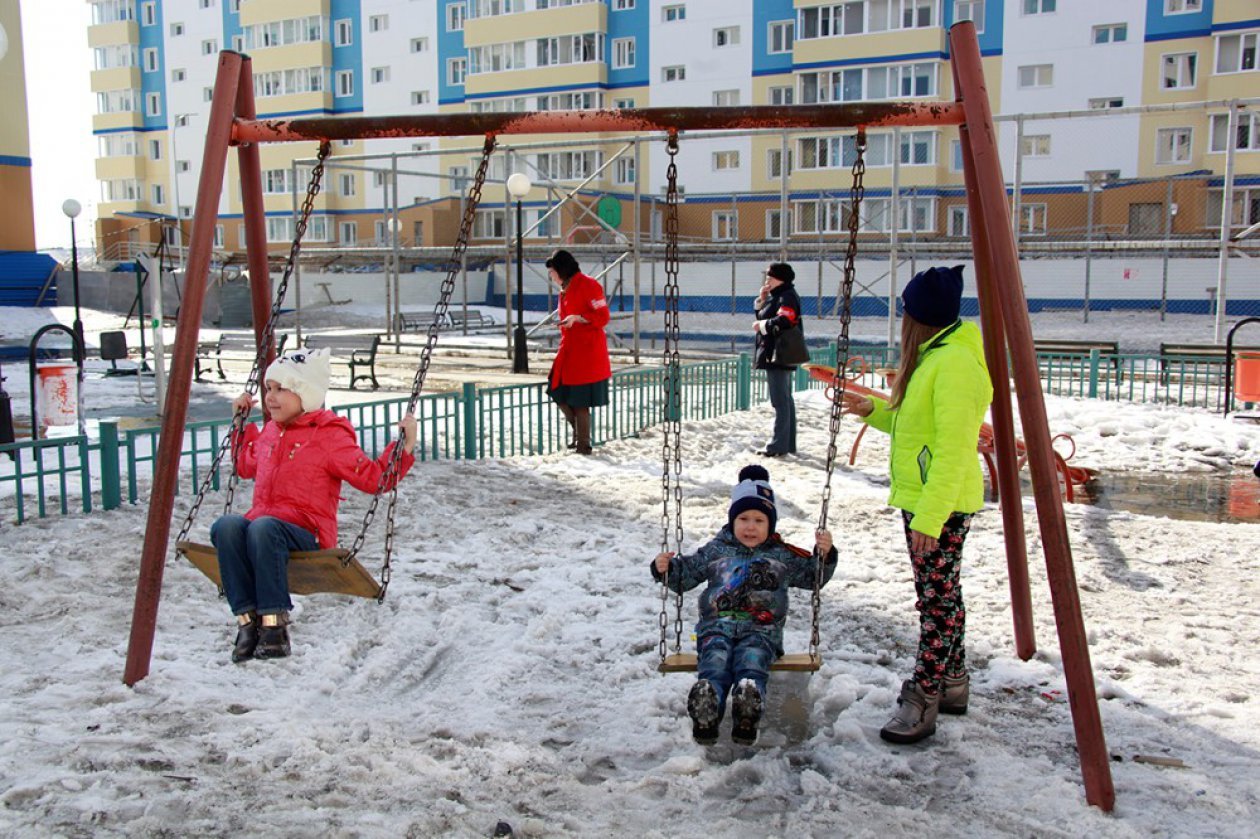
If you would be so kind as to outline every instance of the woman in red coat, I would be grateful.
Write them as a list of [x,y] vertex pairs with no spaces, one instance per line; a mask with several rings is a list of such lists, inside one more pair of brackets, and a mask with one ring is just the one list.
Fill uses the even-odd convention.
[[582,273],[576,259],[567,250],[558,250],[545,262],[550,280],[560,288],[559,309],[560,346],[550,373],[548,395],[555,401],[573,430],[573,448],[580,454],[591,454],[591,408],[608,404],[611,370],[604,327],[609,323],[610,315],[602,287],[595,279]]

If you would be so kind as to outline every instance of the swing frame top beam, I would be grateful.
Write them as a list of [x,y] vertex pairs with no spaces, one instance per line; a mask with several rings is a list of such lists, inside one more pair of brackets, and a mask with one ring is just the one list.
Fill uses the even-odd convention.
[[423,137],[576,133],[772,129],[820,129],[960,125],[965,121],[962,103],[938,101],[828,104],[792,106],[692,107],[581,111],[562,111],[263,119],[235,119],[230,140],[235,145],[249,143]]

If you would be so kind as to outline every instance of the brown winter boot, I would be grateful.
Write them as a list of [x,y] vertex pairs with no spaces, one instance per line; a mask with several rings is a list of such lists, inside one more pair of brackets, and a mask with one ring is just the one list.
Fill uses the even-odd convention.
[[565,447],[571,450],[576,449],[575,430],[575,413],[573,408],[563,403],[557,403],[559,408],[569,427],[569,439]]
[[575,442],[575,451],[579,454],[588,455],[592,453],[591,438],[591,419],[590,408],[576,408],[574,412]]

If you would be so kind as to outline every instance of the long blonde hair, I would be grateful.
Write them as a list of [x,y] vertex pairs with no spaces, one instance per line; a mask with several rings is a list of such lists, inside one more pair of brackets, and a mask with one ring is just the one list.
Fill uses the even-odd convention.
[[919,359],[919,347],[941,331],[943,327],[926,325],[916,320],[908,314],[903,314],[901,336],[901,354],[890,397],[889,407],[895,408],[899,407],[905,395],[910,380],[917,367]]

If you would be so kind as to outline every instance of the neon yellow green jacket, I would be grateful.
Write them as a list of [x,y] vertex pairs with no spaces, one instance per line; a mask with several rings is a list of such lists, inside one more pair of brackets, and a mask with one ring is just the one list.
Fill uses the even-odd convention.
[[938,539],[946,520],[955,512],[970,513],[982,509],[984,497],[983,481],[977,449],[979,431],[992,397],[992,387],[985,362],[980,330],[974,323],[959,321],[919,347],[919,360],[900,406],[891,410],[885,400],[873,397],[874,409],[864,422],[891,435],[889,505],[914,513],[910,528]]

